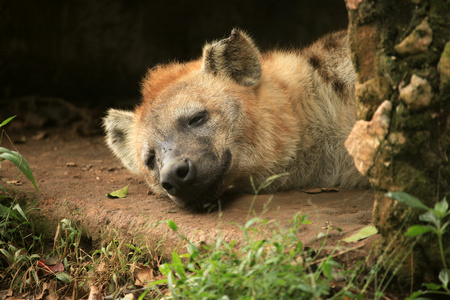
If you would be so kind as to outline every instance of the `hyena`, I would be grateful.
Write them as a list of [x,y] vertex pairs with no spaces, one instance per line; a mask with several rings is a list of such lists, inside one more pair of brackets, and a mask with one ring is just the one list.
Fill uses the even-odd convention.
[[335,187],[356,188],[367,187],[368,181],[357,170],[345,148],[344,143],[356,120],[356,108],[354,92],[355,75],[349,55],[348,40],[345,32],[329,34],[304,50],[298,51],[275,51],[261,53],[247,33],[234,29],[228,38],[205,44],[201,58],[192,62],[161,65],[149,70],[142,83],[142,102],[133,112],[110,109],[104,121],[108,145],[129,170],[144,175],[154,194],[167,196],[179,205],[196,210],[202,210],[217,205],[225,191],[253,192],[250,177],[256,187],[271,175],[285,173],[267,188],[264,192],[313,187]]

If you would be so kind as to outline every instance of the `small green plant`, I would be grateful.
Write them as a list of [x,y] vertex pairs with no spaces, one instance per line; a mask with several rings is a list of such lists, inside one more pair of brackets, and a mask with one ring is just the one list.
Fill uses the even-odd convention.
[[[22,291],[25,286],[34,283],[39,284],[35,263],[39,255],[31,254],[36,248],[37,244],[41,245],[41,237],[35,235],[34,224],[29,220],[28,213],[34,209],[30,208],[24,211],[23,207],[14,199],[10,195],[4,186],[0,182],[0,200],[2,200],[0,207],[0,270],[2,270],[0,278],[0,282],[6,281],[10,283],[11,288],[18,287]],[[38,190],[33,174],[27,162],[18,152],[10,150],[0,146],[0,168],[2,162],[7,160],[13,163],[32,183],[36,190]],[[0,129],[8,124],[16,116],[13,116],[0,123]],[[5,131],[2,129],[0,137],[0,144]]]
[[112,295],[114,299],[118,298],[123,293],[134,288],[133,273],[134,269],[143,261],[146,254],[146,247],[133,245],[128,243],[116,236],[117,237],[113,238],[106,244],[92,254],[92,265],[91,269],[92,275],[90,276],[91,284],[95,285],[104,292]]
[[151,269],[158,260],[153,257],[152,252],[149,247],[139,243],[138,245],[127,243],[115,230],[108,230],[105,238],[102,242],[102,246],[91,253],[86,252],[82,247],[84,235],[83,230],[72,221],[68,219],[63,219],[59,224],[55,238],[54,245],[54,250],[50,256],[58,258],[62,263],[65,269],[54,274],[57,281],[61,286],[60,291],[66,293],[72,290],[72,298],[79,298],[82,293],[86,293],[87,288],[94,286],[105,295],[110,295],[111,298],[116,299],[128,292],[135,290],[135,277],[141,277],[135,269],[141,269],[145,266]]
[[34,225],[30,220],[28,216],[31,211],[35,210],[35,208],[28,208],[24,211],[22,206],[15,200],[7,201],[9,205],[4,205],[0,204],[0,247],[2,247],[8,243],[12,243],[28,251],[32,249],[36,246],[36,242],[40,242],[40,238],[35,236],[35,230]]
[[4,256],[9,266],[4,269],[3,273],[4,278],[0,278],[2,280],[6,279],[10,281],[10,288],[14,288],[18,287],[21,293],[27,286],[34,285],[38,285],[40,282],[38,275],[38,270],[35,263],[39,257],[39,255],[33,254],[31,255],[22,248],[18,248],[11,244],[7,244],[5,247],[0,249],[0,253]]
[[413,225],[407,230],[406,235],[411,237],[415,237],[430,233],[434,234],[436,236],[443,265],[443,269],[440,271],[439,276],[440,284],[430,283],[424,283],[424,286],[429,290],[423,291],[418,291],[412,294],[408,299],[415,299],[426,294],[434,294],[450,296],[449,282],[450,278],[450,273],[446,262],[445,251],[443,244],[443,236],[447,233],[447,229],[450,224],[450,220],[445,221],[450,214],[450,212],[448,203],[445,197],[439,202],[435,204],[433,208],[428,207],[415,197],[403,192],[390,192],[385,195],[405,204],[414,209],[419,209],[427,211],[420,215],[418,219],[428,224],[424,225]]
[[[330,293],[330,282],[334,279],[335,269],[340,266],[329,257],[318,262],[313,261],[316,257],[304,249],[303,245],[298,235],[301,225],[310,223],[305,216],[296,215],[293,219],[289,229],[284,229],[267,220],[256,218],[249,220],[241,229],[245,239],[238,244],[235,239],[229,243],[220,236],[214,245],[208,246],[204,245],[198,246],[189,241],[180,233],[176,224],[172,221],[167,221],[168,226],[180,235],[183,240],[187,241],[187,254],[179,255],[177,251],[173,251],[171,263],[166,263],[160,266],[160,270],[167,278],[152,283],[149,290],[160,284],[167,284],[171,294],[166,299],[322,299]],[[266,234],[259,231],[260,226],[273,229],[272,234]],[[268,237],[261,239],[251,237],[260,233]]]
[[[34,225],[29,218],[29,213],[35,208],[29,208],[25,210],[14,199],[7,205],[0,205],[0,275],[0,283],[6,282],[12,288],[18,288],[21,292],[27,285],[34,285],[39,283],[36,266],[35,263],[39,256],[32,253],[38,249],[42,249],[42,236],[36,236]],[[6,201],[11,200],[7,197]]]
[[[35,181],[34,176],[28,164],[21,154],[15,151],[13,151],[3,147],[0,147],[0,166],[2,161],[7,160],[11,162],[28,178],[37,191],[38,189]],[[17,116],[14,116],[7,119],[0,124],[0,128],[8,124],[12,119]],[[6,189],[0,184],[0,190],[7,194]],[[0,138],[0,143],[1,143],[4,131],[3,129]],[[0,195],[0,199],[8,197],[5,195]]]

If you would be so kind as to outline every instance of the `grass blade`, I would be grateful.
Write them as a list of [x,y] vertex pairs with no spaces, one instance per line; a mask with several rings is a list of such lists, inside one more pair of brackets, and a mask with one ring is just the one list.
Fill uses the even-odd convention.
[[0,127],[2,127],[9,123],[10,121],[16,117],[16,115],[13,116],[3,121],[0,125]]
[[0,147],[0,158],[2,158],[8,160],[18,167],[21,172],[28,178],[38,192],[38,188],[37,186],[32,172],[28,164],[22,155],[14,151],[12,151],[3,147]]
[[417,208],[426,210],[430,209],[425,205],[417,198],[413,196],[403,192],[390,192],[385,195],[388,197],[390,197],[409,206],[413,208]]
[[4,206],[0,204],[0,215],[2,218],[6,218],[7,215],[11,215],[14,219],[19,220],[20,220],[18,216],[11,208],[7,207]]
[[28,220],[25,213],[23,211],[19,204],[17,204],[11,209],[14,210],[15,210],[20,213],[21,217],[22,216],[27,222]]

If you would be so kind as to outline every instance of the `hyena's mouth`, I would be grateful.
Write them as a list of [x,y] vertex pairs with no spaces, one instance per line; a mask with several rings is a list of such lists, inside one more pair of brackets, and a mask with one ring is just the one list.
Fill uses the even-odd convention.
[[197,176],[193,182],[185,189],[183,193],[178,193],[171,194],[168,190],[168,196],[177,204],[193,211],[198,212],[202,212],[215,210],[220,206],[222,193],[223,193],[225,188],[224,179],[230,169],[232,158],[230,150],[226,149],[218,160],[216,160],[214,166],[202,169],[200,164]]

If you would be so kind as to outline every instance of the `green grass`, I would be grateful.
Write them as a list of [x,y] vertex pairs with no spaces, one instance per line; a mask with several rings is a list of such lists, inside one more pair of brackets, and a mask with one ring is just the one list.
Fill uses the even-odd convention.
[[[155,245],[149,245],[142,241],[126,240],[113,230],[106,231],[100,247],[92,250],[84,230],[70,220],[64,218],[59,224],[52,244],[42,248],[43,238],[35,232],[30,214],[33,208],[24,208],[12,199],[2,212],[2,228],[5,234],[0,245],[0,288],[10,288],[16,295],[41,290],[44,285],[54,282],[56,294],[76,299],[87,298],[91,288],[95,287],[105,296],[116,299],[132,292],[148,299],[160,299],[164,294],[165,299],[382,299],[391,283],[397,268],[410,253],[397,253],[390,245],[371,267],[367,258],[349,266],[345,261],[346,253],[339,244],[331,249],[325,246],[327,236],[321,237],[315,250],[306,248],[298,237],[303,226],[309,226],[307,216],[298,214],[290,222],[289,226],[280,226],[277,222],[254,217],[240,227],[242,239],[229,241],[220,237],[211,245],[193,243],[182,234],[182,230],[172,221],[161,222],[179,234],[180,241],[187,247],[174,250],[170,258],[163,258]],[[414,292],[409,299],[435,294],[449,296],[445,263],[440,276],[440,283],[426,284],[423,290]],[[435,232],[414,226],[408,231],[408,235],[429,234]],[[43,272],[43,261],[51,268],[59,263],[63,268],[53,272]],[[448,215],[448,208],[443,201],[437,208],[441,217]],[[441,222],[438,230],[445,234],[448,223]]]
[[[38,188],[35,181],[34,176],[28,164],[21,154],[15,151],[13,151],[4,147],[0,147],[0,166],[3,161],[7,160],[14,164],[30,181],[32,183],[36,190],[38,190]],[[0,194],[0,199],[8,197],[7,192],[3,185],[0,182],[0,192],[3,192],[3,194]],[[5,126],[12,120],[17,116],[13,116],[5,120],[0,124],[0,128]],[[2,129],[0,136],[0,145],[4,134],[9,138],[5,133],[6,132]]]
[[450,224],[449,215],[450,217],[450,212],[449,205],[445,197],[439,202],[436,203],[433,208],[427,206],[418,199],[406,193],[400,192],[390,192],[385,195],[394,199],[407,205],[413,209],[418,209],[426,212],[419,216],[419,220],[427,224],[416,224],[407,229],[406,235],[412,238],[421,236],[427,234],[432,234],[436,236],[443,267],[438,276],[440,283],[424,283],[425,290],[421,290],[414,292],[411,296],[407,298],[409,300],[422,298],[422,296],[430,294],[450,297],[450,289],[449,285],[450,277],[450,271],[446,262],[446,250],[443,246],[443,237],[448,231],[447,229]]
[[[192,243],[187,246],[188,254],[180,255],[174,250],[172,257],[172,262],[164,264],[160,267],[161,272],[168,278],[154,284],[167,283],[171,294],[166,299],[320,299],[330,294],[330,283],[336,272],[335,267],[339,268],[339,264],[328,258],[317,264],[314,263],[315,255],[305,249],[298,235],[301,225],[308,222],[304,216],[297,215],[292,222],[292,226],[287,230],[280,230],[280,226],[271,226],[268,220],[253,218],[240,228],[245,238],[241,244],[237,245],[236,241],[226,242],[223,238],[219,238],[214,245],[199,247]],[[274,227],[268,238],[261,239],[250,237],[261,233],[259,227]],[[169,221],[169,226],[177,231],[175,224]],[[181,261],[186,258],[186,262]]]
[[24,287],[33,282],[37,283],[39,282],[36,270],[33,266],[35,261],[40,257],[34,253],[38,251],[42,248],[41,237],[35,232],[34,223],[30,220],[29,215],[33,208],[28,209],[24,209],[16,201],[9,198],[3,198],[2,203],[6,205],[0,204],[0,271],[0,282],[10,282],[10,286],[18,287],[21,292]]

